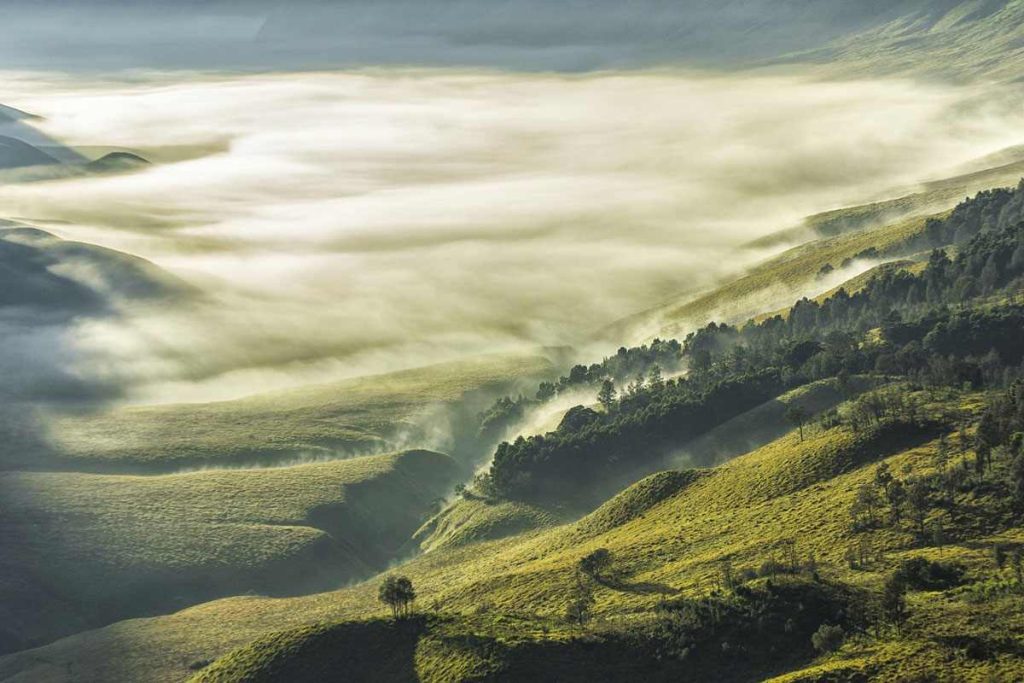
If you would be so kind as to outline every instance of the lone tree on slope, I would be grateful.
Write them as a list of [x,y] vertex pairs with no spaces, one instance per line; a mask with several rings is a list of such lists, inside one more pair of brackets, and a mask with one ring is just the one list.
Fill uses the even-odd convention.
[[390,575],[386,577],[379,587],[378,596],[379,601],[387,605],[391,610],[393,618],[406,617],[411,613],[412,605],[416,597],[412,582],[407,577]]
[[582,572],[600,582],[605,581],[609,579],[609,573],[612,568],[614,561],[614,556],[607,548],[599,548],[580,559],[578,563],[578,567]]
[[800,441],[802,442],[804,438],[803,428],[809,416],[808,411],[801,407],[793,405],[786,410],[786,419],[790,421],[793,425],[798,427]]

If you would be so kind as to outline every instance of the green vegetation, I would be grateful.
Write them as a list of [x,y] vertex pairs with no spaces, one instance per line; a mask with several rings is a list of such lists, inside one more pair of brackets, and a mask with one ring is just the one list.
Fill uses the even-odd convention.
[[0,513],[5,521],[0,593],[3,612],[2,646],[6,651],[30,645],[77,630],[132,616],[178,608],[215,597],[253,590],[275,594],[294,594],[334,587],[383,569],[460,474],[456,464],[446,456],[425,451],[408,452],[276,469],[216,470],[164,476],[97,475],[73,473],[10,473],[0,475]]
[[[341,676],[390,680],[925,680],[940,674],[970,680],[1016,680],[1024,677],[1024,568],[1024,385],[1022,381],[1024,310],[1017,301],[1024,278],[1024,189],[984,193],[937,220],[839,235],[827,263],[924,251],[926,263],[878,270],[856,286],[741,325],[711,323],[684,339],[627,349],[522,396],[481,400],[459,429],[458,448],[492,442],[530,411],[568,390],[587,389],[596,403],[570,409],[553,432],[498,445],[491,468],[439,511],[437,498],[451,491],[457,466],[444,456],[424,452],[287,468],[142,477],[45,473],[3,475],[15,493],[5,514],[20,515],[18,556],[57,546],[75,549],[66,559],[37,553],[35,563],[55,567],[48,591],[97,596],[133,594],[117,568],[157,567],[202,585],[216,585],[210,564],[272,597],[235,596],[156,617],[123,621],[0,659],[0,680],[315,681]],[[435,368],[383,390],[366,388],[364,406],[381,424],[360,427],[382,439],[388,424],[404,421]],[[286,595],[260,571],[330,568],[336,584],[357,576],[365,581],[322,594]],[[88,594],[71,574],[72,561],[127,587]],[[391,577],[368,577],[407,550],[410,556]],[[458,402],[467,385],[429,390]],[[7,617],[14,635],[30,620],[19,612]],[[299,412],[321,403],[296,399],[287,406]],[[686,462],[690,469],[655,472],[667,463]],[[663,372],[684,368],[687,374],[666,379]],[[358,559],[350,572],[337,557]],[[153,582],[163,594],[180,586]],[[401,473],[406,458],[420,469]],[[193,538],[176,546],[182,528]],[[10,596],[24,582],[14,574]]]
[[[1020,289],[1024,266],[1024,182],[1018,189],[984,192],[955,208],[945,220],[928,220],[925,230],[908,241],[912,249],[951,241],[961,245],[954,260],[937,248],[920,274],[895,269],[870,280],[862,290],[852,295],[841,289],[820,304],[802,298],[785,317],[777,316],[737,328],[713,323],[687,336],[682,352],[690,364],[688,377],[668,381],[639,378],[619,395],[610,376],[603,379],[596,398],[603,408],[601,414],[579,406],[568,413],[555,431],[499,444],[489,471],[474,482],[484,496],[562,504],[587,509],[623,483],[649,470],[670,450],[796,386],[831,377],[847,388],[851,374],[873,372],[883,378],[899,374],[925,385],[1003,386],[1020,375],[1018,365],[1024,358],[1019,340],[1024,328],[1024,309],[1014,304],[951,310],[946,302],[965,303],[976,298]],[[785,409],[785,418],[797,427],[801,440],[809,411],[794,403]],[[883,344],[861,343],[867,332],[881,327]]]
[[[877,465],[884,462],[892,472],[932,473],[941,440],[924,433],[910,440],[896,428],[867,434],[845,424],[829,427],[814,423],[801,443],[795,432],[674,487],[647,481],[626,492],[579,522],[518,537],[479,542],[417,557],[401,567],[416,587],[420,609],[461,637],[449,639],[428,628],[406,662],[426,680],[454,680],[436,659],[459,653],[453,661],[471,671],[508,671],[510,650],[527,653],[536,666],[581,666],[580,651],[611,665],[613,654],[637,667],[630,675],[657,675],[665,661],[634,656],[639,620],[659,619],[663,603],[675,600],[750,600],[721,594],[721,562],[727,559],[740,582],[756,592],[792,584],[798,595],[815,580],[786,574],[791,552],[802,567],[812,566],[824,583],[826,605],[881,603],[886,578],[914,556],[964,566],[964,585],[949,590],[906,593],[908,616],[901,636],[892,628],[858,627],[829,610],[799,626],[801,659],[779,662],[772,671],[810,680],[826,671],[896,678],[948,666],[947,659],[969,647],[991,653],[991,658],[958,660],[966,675],[1020,676],[1024,669],[1010,644],[1024,633],[1010,616],[1021,606],[1011,567],[995,568],[991,547],[1024,548],[1024,530],[1011,518],[980,529],[978,516],[957,518],[946,524],[950,539],[942,548],[922,546],[910,525],[854,530],[849,513],[861,486],[875,482]],[[334,593],[286,599],[236,598],[211,603],[168,616],[119,624],[0,661],[0,675],[30,677],[46,668],[67,671],[79,681],[108,677],[178,680],[189,675],[188,664],[210,659],[273,632],[320,622],[342,622],[322,629],[343,634],[362,627],[343,621],[380,615],[376,580]],[[586,635],[572,634],[564,618],[573,572],[580,559],[603,547],[613,554],[618,586],[595,585],[593,615]],[[979,420],[985,408],[978,395],[936,390],[918,394],[921,410]],[[847,635],[843,646],[823,661],[816,661],[811,637],[825,623],[842,626]],[[273,638],[253,646],[260,657],[308,672],[303,657],[291,657],[292,647],[276,650]],[[742,623],[727,619],[703,651],[721,653],[721,642],[746,646]],[[226,664],[248,660],[248,648],[210,667],[208,676],[223,670],[224,680],[242,680]],[[867,564],[852,569],[845,558],[849,548],[862,543],[869,547]],[[646,502],[634,514],[608,513],[630,498]],[[967,588],[993,585],[1005,581],[1009,590],[989,591],[980,600]],[[629,637],[628,649],[587,643],[606,634],[612,644]],[[335,657],[360,650],[358,645],[325,648]],[[738,658],[720,657],[707,660],[714,671]],[[978,500],[979,511],[989,509],[989,499]],[[842,406],[840,413],[856,412],[853,403]],[[644,635],[645,648],[661,642]],[[959,427],[956,421],[947,426],[954,438]]]
[[459,499],[426,522],[416,533],[412,539],[425,551],[439,551],[479,541],[492,540],[520,534],[533,530],[553,526],[560,520],[552,512],[539,507],[515,501],[490,501],[475,497]]
[[[551,373],[552,363],[542,356],[505,355],[480,357],[421,368],[216,403],[126,407],[99,414],[54,416],[50,430],[54,445],[65,466],[81,469],[167,471],[189,466],[269,463],[301,459],[381,452],[410,443],[421,444],[429,440],[422,430],[437,427],[432,421],[449,419],[453,432],[472,423],[474,396],[484,401],[519,378],[537,381]],[[440,408],[451,405],[454,414],[446,416]],[[431,425],[420,420],[430,416]]]

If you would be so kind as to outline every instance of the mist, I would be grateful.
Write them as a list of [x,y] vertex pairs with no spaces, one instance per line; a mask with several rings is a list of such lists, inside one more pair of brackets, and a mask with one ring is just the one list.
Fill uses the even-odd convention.
[[561,75],[470,71],[377,69],[350,72],[253,75],[141,73],[107,79],[10,72],[5,104],[42,116],[31,125],[70,147],[121,146],[155,158],[163,148],[209,149],[208,154],[120,176],[80,177],[0,186],[0,215],[41,225],[55,234],[139,255],[198,288],[202,296],[174,306],[120,303],[118,316],[80,320],[72,330],[78,373],[123,388],[130,400],[155,402],[225,399],[274,388],[417,365],[477,353],[585,343],[593,330],[685,292],[697,292],[771,254],[740,246],[822,210],[876,199],[955,172],[974,159],[1018,143],[1023,115],[1018,97],[997,90],[885,81],[829,82],[800,75],[722,74],[667,70]]

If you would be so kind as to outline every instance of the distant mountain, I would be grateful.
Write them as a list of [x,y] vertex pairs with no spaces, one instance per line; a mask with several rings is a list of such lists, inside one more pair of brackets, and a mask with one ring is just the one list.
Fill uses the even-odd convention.
[[112,152],[84,165],[87,170],[94,173],[115,173],[132,171],[150,165],[149,161],[142,157],[133,153],[125,152]]
[[[1013,63],[1021,27],[1018,3],[1012,0],[630,0],[576,0],[567,3],[542,0],[348,0],[334,3],[327,0],[162,2],[15,0],[4,5],[10,20],[0,25],[0,61],[6,65],[84,70],[150,66],[156,67],[317,69],[353,65],[481,66],[564,71],[683,63],[710,66],[742,66],[784,59],[852,58],[866,68],[961,72],[965,67],[1004,72],[999,50]],[[949,51],[948,59],[925,63],[921,46],[951,28],[963,33],[965,53]]]
[[38,116],[4,105],[0,104],[0,121],[12,121],[38,119]]
[[191,293],[191,287],[146,260],[103,247],[66,240],[34,227],[9,222],[10,227],[0,227],[0,313],[9,308],[29,309],[49,316],[76,315],[101,312],[115,299],[148,300],[180,297]]
[[820,48],[796,56],[797,61],[817,61],[857,75],[888,74],[911,74],[919,76],[970,79],[1016,80],[1024,76],[1024,4],[1016,0],[980,0],[954,1],[926,2],[867,30],[853,32]]
[[70,164],[79,164],[87,162],[86,158],[71,148],[46,135],[30,124],[33,121],[39,121],[41,117],[4,105],[0,104],[0,170],[49,165],[61,163]]
[[0,136],[0,169],[10,169],[57,164],[61,163],[56,158],[29,144],[13,137]]

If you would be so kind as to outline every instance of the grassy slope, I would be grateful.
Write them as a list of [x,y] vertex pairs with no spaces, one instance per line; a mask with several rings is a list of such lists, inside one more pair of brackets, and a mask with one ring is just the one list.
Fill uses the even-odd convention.
[[779,437],[793,428],[786,416],[787,409],[794,406],[804,409],[811,417],[837,406],[850,396],[858,394],[869,389],[878,383],[867,377],[852,377],[846,395],[840,389],[836,379],[823,380],[799,387],[729,420],[682,446],[670,457],[669,462],[674,464],[703,466],[722,462],[759,447]]
[[[1016,185],[1024,175],[1024,160],[1020,159],[1021,150],[1012,148],[987,160],[979,160],[980,165],[999,164],[951,178],[924,183],[919,191],[888,200],[830,211],[808,217],[801,226],[773,233],[746,246],[753,248],[770,248],[777,245],[800,243],[716,288],[695,296],[686,296],[630,317],[600,332],[601,336],[616,339],[635,331],[642,331],[646,336],[675,336],[712,321],[742,322],[756,314],[787,307],[798,297],[816,289],[818,295],[831,287],[822,287],[815,274],[827,263],[838,269],[844,259],[852,257],[870,246],[883,251],[922,231],[926,217],[941,215],[968,196],[987,189]],[[658,330],[655,335],[645,334],[652,329]]]
[[[912,549],[909,531],[886,529],[871,533],[873,543],[887,555],[873,571],[850,571],[842,556],[856,537],[849,526],[849,511],[857,486],[873,477],[873,463],[886,458],[896,472],[909,463],[918,473],[929,469],[936,441],[865,440],[840,427],[827,432],[813,431],[802,443],[792,433],[700,476],[687,477],[682,486],[654,485],[647,479],[625,496],[638,498],[625,516],[609,512],[621,498],[577,523],[497,541],[487,541],[420,556],[401,568],[416,583],[422,606],[452,614],[489,614],[496,625],[519,614],[528,621],[516,629],[521,639],[539,635],[546,626],[557,636],[571,568],[578,557],[598,547],[608,547],[618,556],[625,586],[621,589],[601,587],[597,594],[599,615],[616,621],[653,609],[667,594],[703,594],[717,582],[717,561],[728,556],[737,569],[759,566],[777,542],[795,538],[799,554],[815,553],[823,575],[877,590],[886,568],[893,568],[903,556],[938,552]],[[190,675],[189,663],[212,658],[271,632],[321,622],[381,614],[375,599],[376,581],[341,591],[284,600],[239,597],[201,605],[171,616],[120,623],[0,660],[0,676],[18,680],[155,680],[178,681]],[[855,669],[869,667],[888,676],[949,666],[950,649],[939,646],[929,633],[961,630],[992,638],[988,624],[999,618],[1003,636],[1024,637],[1024,624],[1010,618],[1008,611],[1021,608],[1011,597],[974,605],[950,594],[913,594],[911,632],[904,641],[854,642],[821,666]],[[990,578],[988,541],[967,536],[947,547],[943,553],[968,565],[971,578]],[[1002,658],[992,662],[962,662],[956,665],[966,674],[1012,667],[1018,676],[1024,673],[1020,660]],[[1024,541],[1024,529],[1004,531],[1003,537]]]
[[381,570],[458,478],[460,470],[450,457],[426,451],[408,452],[276,469],[207,471],[163,476],[134,476],[69,473],[0,473],[0,504],[4,550],[0,565],[0,630],[8,647],[63,635],[77,627],[93,626],[125,617],[175,609],[206,599],[253,590],[295,593],[332,587]]
[[871,247],[883,252],[918,234],[923,230],[926,218],[918,217],[883,226],[821,239],[793,248],[751,269],[745,274],[717,288],[682,303],[672,303],[634,316],[614,326],[609,333],[621,334],[626,329],[650,328],[652,320],[660,330],[658,336],[674,337],[712,321],[742,322],[762,311],[778,309],[791,304],[796,296],[816,286],[825,290],[815,276],[826,263],[838,268],[843,261]]
[[435,551],[455,547],[478,541],[498,539],[522,533],[526,531],[555,525],[559,522],[555,515],[539,507],[515,501],[492,502],[479,499],[466,500],[460,499],[433,517],[416,532],[414,539],[424,551]]
[[414,369],[224,402],[119,408],[104,414],[54,417],[50,434],[66,468],[89,468],[128,469],[132,468],[175,469],[189,465],[270,462],[291,458],[382,451],[411,441],[422,446],[427,440],[417,433],[416,419],[429,410],[465,399],[467,394],[497,389],[519,378],[545,376],[553,370],[550,360],[539,356],[493,355]]
[[1020,159],[1022,149],[1012,148],[977,161],[985,168],[950,178],[923,183],[919,190],[896,198],[828,211],[808,217],[800,226],[776,232],[749,243],[753,248],[804,241],[818,237],[834,236],[846,232],[885,225],[912,217],[937,213],[947,210],[966,197],[990,188],[1016,185],[1024,175],[1024,159]]

